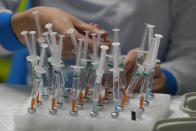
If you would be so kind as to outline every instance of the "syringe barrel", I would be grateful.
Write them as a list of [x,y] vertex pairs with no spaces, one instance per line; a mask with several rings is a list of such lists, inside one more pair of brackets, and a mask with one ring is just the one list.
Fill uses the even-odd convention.
[[61,81],[61,76],[60,71],[56,71],[54,72],[55,76],[55,81],[54,82],[56,83],[54,83],[55,97],[57,97],[60,91]]
[[92,36],[93,44],[93,56],[92,57],[93,61],[96,61],[98,58],[97,53],[98,55],[98,48],[96,40],[96,35],[97,34],[93,33],[90,35]]
[[119,76],[120,89],[121,88],[125,88],[126,84],[126,79],[124,69],[124,67],[122,71],[120,71]]
[[94,86],[93,96],[92,100],[93,98],[93,101],[98,101],[99,97],[99,92],[101,88],[101,83],[96,82]]
[[82,58],[85,59],[87,58],[88,44],[89,35],[89,31],[85,31],[85,39],[83,49],[83,54]]
[[38,34],[38,38],[41,38],[42,36],[42,34],[40,26],[40,22],[38,14],[39,14],[39,11],[36,10],[31,13],[34,15],[35,21],[36,26]]
[[78,73],[74,73],[73,78],[72,84],[71,95],[72,99],[76,98],[77,94],[77,89],[78,91],[80,84],[79,86],[80,78],[80,74]]
[[81,75],[80,80],[80,86],[79,90],[82,91],[83,91],[84,88],[86,84],[86,80],[85,75],[86,77],[86,70],[87,72],[86,68],[82,68],[84,69],[81,69],[80,74]]
[[35,41],[35,36],[36,32],[34,31],[30,31],[29,33],[31,36],[32,50],[33,55],[36,56],[37,55]]
[[101,36],[103,32],[104,31],[98,30],[97,33],[97,42],[96,40],[97,44],[97,49],[98,47],[99,43],[100,45],[101,40]]
[[[156,42],[155,48],[155,52],[153,57],[154,59],[154,61],[156,61],[156,60],[158,53],[158,52],[160,45],[161,39],[164,37],[160,34],[155,34],[155,38],[156,38],[155,42]],[[154,63],[155,63],[155,62],[154,62]]]
[[66,36],[62,35],[59,35],[59,39],[58,50],[58,55],[57,59],[58,57],[57,62],[61,63],[60,62],[62,53],[63,43],[63,38]]
[[43,43],[41,44],[41,48],[42,46],[40,58],[39,65],[40,66],[42,67],[43,65],[45,54],[45,49],[49,46],[47,44]]
[[151,83],[150,84],[151,80],[150,73],[144,73],[143,80],[142,78],[142,83],[140,91],[141,94],[145,93],[147,88],[149,87]]
[[51,56],[53,56],[54,58],[55,52],[55,51],[50,40],[48,35],[49,33],[48,32],[44,32],[43,35],[45,38],[50,50]]
[[138,66],[137,70],[134,72],[130,83],[127,89],[127,92],[125,92],[129,95],[132,94],[139,80],[142,76],[144,70],[142,66],[138,64],[137,66]]
[[113,32],[113,42],[119,42],[119,33],[117,33],[121,30],[117,28],[116,28],[112,30]]
[[149,31],[149,32],[148,36],[149,34],[148,38],[149,36],[148,41],[148,48],[150,48],[152,44],[153,34],[154,36],[154,30],[153,30],[155,26],[156,25],[153,25],[146,23],[146,25]]
[[41,82],[41,76],[38,77],[37,76],[35,80],[34,78],[32,92],[31,93],[31,97],[34,97],[34,99],[37,95],[39,86]]
[[77,66],[79,66],[80,65],[81,53],[82,44],[84,40],[82,39],[78,39],[79,41],[79,46],[77,52],[76,65]]
[[155,71],[153,69],[152,72],[150,74],[150,79],[149,77],[150,81],[149,79],[150,83],[150,85],[146,88],[149,88],[151,90],[152,89],[152,85],[154,80]]
[[75,51],[79,50],[77,49],[78,47],[77,46],[77,42],[76,38],[74,34],[74,29],[72,28],[71,27],[68,31],[69,36],[70,35],[74,48]]
[[119,94],[120,90],[119,79],[119,72],[117,75],[114,71],[115,74],[113,76],[113,100],[120,99],[120,94],[119,96],[120,92]]
[[77,42],[75,37],[74,34],[69,34],[71,35],[71,39],[73,43],[74,49],[77,50]]
[[51,32],[53,33],[49,33],[50,37],[51,37],[51,41],[53,48],[55,51],[55,56],[57,59],[57,46],[56,37],[57,33],[55,32]]
[[114,50],[113,54],[114,53],[113,59],[114,63],[114,69],[118,68],[119,63],[118,59],[119,61],[119,49],[120,43],[112,43],[113,47],[113,52]]
[[41,58],[39,64],[41,67],[43,64],[45,51],[45,48],[42,48],[40,58]]
[[[139,49],[142,53],[145,49],[146,37],[147,37],[148,27],[146,25],[143,35],[141,42],[140,49]],[[143,56],[142,55],[142,57],[143,57]]]
[[101,56],[98,69],[97,72],[103,72],[104,68],[105,59],[106,55],[106,51],[109,49],[108,46],[102,45],[101,48]]

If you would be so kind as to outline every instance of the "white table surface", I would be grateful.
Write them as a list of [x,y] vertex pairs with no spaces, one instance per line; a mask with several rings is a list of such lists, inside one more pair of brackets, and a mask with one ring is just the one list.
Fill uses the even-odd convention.
[[[15,85],[10,85],[0,84],[0,131],[14,131],[14,126],[13,115],[15,111],[21,107],[25,103],[31,92],[31,88],[30,87]],[[187,117],[188,117],[188,115],[182,112],[179,108],[179,106],[181,102],[181,96],[172,96],[171,98],[170,113],[168,114],[168,118]]]

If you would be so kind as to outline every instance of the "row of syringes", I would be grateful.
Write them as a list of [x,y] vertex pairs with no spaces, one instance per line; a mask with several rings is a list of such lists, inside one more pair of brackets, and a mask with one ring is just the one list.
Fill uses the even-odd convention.
[[[49,31],[42,33],[38,16],[39,12],[34,10],[33,14],[35,18],[35,23],[37,28],[38,38],[39,39],[35,40],[36,31],[24,31],[20,33],[24,38],[29,54],[27,60],[32,64],[32,77],[33,85],[30,106],[27,112],[32,113],[36,112],[36,108],[43,104],[41,103],[50,99],[51,102],[49,112],[51,114],[57,114],[57,109],[62,107],[65,101],[70,101],[71,103],[70,115],[74,116],[78,115],[78,111],[83,109],[84,103],[90,102],[92,99],[92,110],[90,113],[90,117],[98,117],[98,111],[103,110],[103,104],[107,104],[111,102],[110,92],[112,94],[114,110],[111,114],[111,118],[118,118],[120,111],[123,111],[125,103],[129,101],[140,79],[142,80],[140,91],[139,109],[143,110],[143,106],[149,104],[149,97],[153,95],[151,89],[154,76],[156,62],[158,62],[157,57],[160,41],[162,37],[161,35],[157,34],[153,37],[153,25],[147,24],[144,33],[140,48],[137,51],[136,65],[134,71],[130,84],[126,88],[126,82],[123,61],[124,57],[121,53],[119,38],[119,29],[113,29],[114,35],[112,46],[112,50],[110,54],[107,54],[108,47],[104,45],[100,46],[101,50],[101,54],[99,58],[98,53],[98,49],[102,39],[101,37],[103,32],[99,29],[95,34],[88,31],[84,31],[85,38],[76,39],[73,28],[69,29],[67,33],[69,34],[73,44],[74,49],[72,51],[76,56],[76,64],[71,66],[73,69],[73,77],[71,89],[64,86],[67,81],[66,70],[62,70],[65,66],[61,57],[62,52],[64,35],[58,35],[58,44],[56,37],[57,33],[53,32],[51,23],[46,24],[45,28]],[[90,59],[87,57],[89,36],[93,41],[93,52]],[[40,57],[39,55],[38,57],[36,41],[41,49]],[[43,76],[46,76],[46,83],[51,83],[45,86]],[[28,35],[32,36],[30,41]],[[148,46],[148,50],[145,50],[146,46]],[[147,57],[144,59],[144,54]]]

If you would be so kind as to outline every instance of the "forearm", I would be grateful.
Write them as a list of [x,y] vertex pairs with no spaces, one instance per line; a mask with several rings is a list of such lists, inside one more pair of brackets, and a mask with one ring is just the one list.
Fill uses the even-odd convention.
[[3,48],[4,48],[9,51],[16,51],[21,49],[25,47],[22,45],[21,44],[18,40],[13,31],[11,25],[11,20],[10,22],[12,15],[13,17],[13,13],[9,12],[0,12],[0,20],[1,18],[0,25],[0,42]]
[[195,60],[189,56],[185,56],[187,57],[184,57],[174,60],[173,61],[161,64],[161,67],[168,70],[176,78],[177,86],[176,94],[179,95],[189,92],[194,91],[196,90],[195,82],[196,80],[195,74],[196,74],[195,68],[196,66]]

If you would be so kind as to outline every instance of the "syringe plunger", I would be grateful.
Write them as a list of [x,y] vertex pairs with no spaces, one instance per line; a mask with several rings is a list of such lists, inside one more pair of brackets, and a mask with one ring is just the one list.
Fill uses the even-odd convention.
[[26,44],[29,51],[30,55],[33,55],[32,49],[30,45],[29,40],[27,34],[29,32],[25,31],[22,31],[21,34],[24,38],[25,44]]
[[99,48],[101,48],[101,56],[98,69],[97,72],[100,73],[98,72],[103,72],[104,70],[104,65],[105,61],[106,51],[110,48],[108,46],[104,45],[103,45]]

